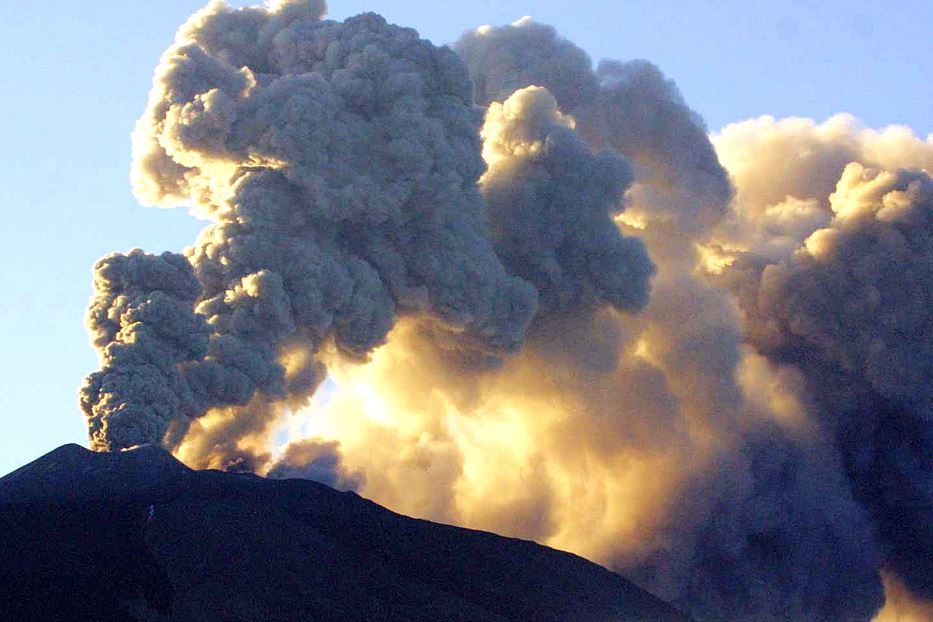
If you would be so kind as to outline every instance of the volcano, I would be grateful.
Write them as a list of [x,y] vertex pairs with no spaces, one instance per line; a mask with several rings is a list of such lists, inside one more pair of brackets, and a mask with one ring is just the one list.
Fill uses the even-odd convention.
[[41,620],[332,621],[579,621],[689,621],[667,604],[618,575],[582,558],[530,542],[401,516],[358,496],[304,479],[270,480],[253,475],[191,470],[160,448],[148,446],[117,453],[95,453],[76,445],[65,445],[0,479],[0,603],[5,619],[21,621]]

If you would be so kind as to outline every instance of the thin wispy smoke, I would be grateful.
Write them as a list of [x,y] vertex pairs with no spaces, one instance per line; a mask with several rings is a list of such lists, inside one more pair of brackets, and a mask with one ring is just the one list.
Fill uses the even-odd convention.
[[216,1],[186,22],[158,66],[148,106],[134,133],[134,191],[145,204],[186,207],[212,221],[184,255],[113,254],[98,263],[88,326],[103,363],[81,390],[92,442],[100,450],[161,441],[189,464],[313,479],[361,493],[397,511],[536,540],[603,562],[702,620],[834,622],[871,619],[889,598],[880,618],[923,609],[933,596],[933,464],[933,354],[930,350],[933,249],[933,145],[902,128],[869,131],[844,114],[823,122],[762,117],[730,126],[712,137],[670,80],[648,61],[594,63],[581,49],[532,19],[466,32],[451,51],[369,13],[343,22],[327,21],[324,2],[289,1],[235,11]]

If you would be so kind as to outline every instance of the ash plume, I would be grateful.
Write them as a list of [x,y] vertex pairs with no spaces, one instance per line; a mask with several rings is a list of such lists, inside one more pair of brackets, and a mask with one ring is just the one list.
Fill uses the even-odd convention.
[[800,368],[817,406],[816,413],[837,442],[857,500],[867,508],[885,551],[885,563],[918,597],[933,598],[933,529],[933,466],[928,458],[933,452],[933,350],[926,336],[933,330],[933,317],[927,303],[933,295],[933,180],[923,171],[882,171],[851,162],[844,170],[834,193],[828,196],[833,215],[828,225],[811,233],[791,257],[772,263],[740,257],[723,278],[733,280],[746,316],[747,340],[771,360]]
[[729,261],[732,254],[739,251],[772,261],[779,261],[793,254],[810,234],[830,223],[833,214],[829,200],[846,166],[852,162],[887,170],[912,169],[933,170],[933,140],[919,140],[908,128],[892,126],[879,130],[864,128],[852,115],[838,114],[821,123],[805,118],[777,119],[765,116],[729,125],[712,137],[720,158],[737,185],[736,198],[726,216],[717,226],[706,250],[713,262]]
[[[643,115],[630,115],[614,140],[585,138],[586,110],[574,98],[593,73],[584,54],[549,29],[525,20],[507,29],[481,29],[458,44],[477,83],[478,99],[489,103],[483,134],[487,169],[480,186],[489,206],[489,228],[504,264],[538,286],[542,303],[522,350],[494,367],[464,367],[415,322],[401,322],[366,366],[334,365],[337,396],[313,411],[331,430],[316,437],[339,442],[344,463],[368,475],[361,493],[407,513],[533,539],[598,560],[621,571],[701,619],[760,620],[867,620],[881,605],[880,556],[869,518],[853,497],[838,454],[810,420],[808,395],[796,393],[798,371],[771,362],[744,345],[740,316],[733,297],[694,269],[702,258],[697,249],[729,214],[731,188],[700,123],[693,121],[691,155],[681,154],[659,126],[672,107],[685,120],[693,119],[674,88],[646,64],[632,65],[650,78],[630,81],[611,94],[625,105],[643,109]],[[580,270],[575,239],[601,240],[598,212],[615,218],[616,240],[643,239],[655,268],[648,305],[625,304],[594,285],[601,271]],[[634,164],[630,182],[618,167],[614,186],[599,182],[598,171],[619,160],[619,153]],[[488,76],[473,63],[473,36],[489,47]],[[564,190],[580,186],[571,173],[586,174],[588,192]],[[524,33],[543,34],[543,45],[523,40]],[[618,262],[608,261],[609,273],[623,275]],[[554,166],[571,157],[583,166]],[[705,165],[685,164],[704,153]],[[492,79],[505,86],[490,96]],[[579,255],[598,258],[594,248]],[[502,49],[515,53],[503,62]]]
[[127,447],[163,437],[174,418],[194,415],[197,408],[195,398],[180,368],[182,363],[203,359],[208,352],[210,329],[204,317],[195,313],[193,307],[202,290],[185,256],[166,252],[157,257],[135,250],[127,254],[114,254],[100,260],[95,267],[94,296],[87,314],[87,325],[93,344],[98,348],[103,369],[88,376],[81,390],[81,407],[89,416],[89,435],[96,445],[108,434],[114,445]]
[[482,132],[484,157],[489,167],[481,180],[482,192],[488,203],[489,227],[496,251],[509,271],[534,284],[540,294],[541,313],[607,302],[619,310],[638,311],[648,303],[649,279],[655,271],[641,240],[623,237],[611,216],[622,213],[625,192],[634,179],[628,162],[610,150],[594,154],[574,130],[574,120],[559,111],[555,98],[543,87],[530,87],[516,91],[503,103],[490,105]]
[[265,476],[274,479],[299,478],[312,480],[340,490],[359,490],[365,481],[365,475],[358,472],[349,472],[343,466],[338,444],[334,442],[317,442],[313,440],[307,440],[290,444],[285,453],[269,470]]
[[[212,408],[244,406],[256,397],[260,405],[309,396],[322,379],[319,362],[311,355],[300,370],[286,370],[281,359],[294,349],[316,352],[326,341],[347,356],[361,359],[382,342],[398,314],[418,313],[429,317],[445,330],[465,334],[475,346],[497,354],[517,349],[536,307],[536,291],[504,270],[483,227],[483,202],[475,185],[483,170],[479,132],[481,116],[472,106],[472,86],[457,56],[369,13],[340,23],[322,20],[324,2],[279,2],[263,8],[233,10],[216,1],[186,22],[157,68],[149,104],[134,133],[134,190],[142,202],[167,206],[183,203],[213,220],[186,254],[194,274],[180,302],[195,309],[161,311],[163,322],[184,324],[161,328],[126,355],[107,354],[130,342],[126,336],[141,321],[106,299],[127,289],[136,306],[161,310],[170,306],[158,270],[138,270],[127,276],[117,270],[132,261],[108,260],[113,267],[97,271],[96,296],[89,323],[104,357],[104,368],[90,379],[81,395],[96,449],[115,449],[184,435],[187,422]],[[177,343],[199,322],[211,328],[206,348]],[[97,321],[98,308],[110,308],[106,324]],[[155,302],[141,300],[151,292]]]
[[853,493],[870,517],[883,550],[889,593],[910,590],[919,601],[931,600],[929,559],[933,541],[928,527],[933,500],[933,475],[930,468],[929,355],[925,334],[931,317],[920,301],[929,297],[929,276],[923,272],[929,261],[930,172],[933,168],[933,137],[922,140],[905,127],[891,126],[879,131],[865,128],[849,115],[838,115],[818,124],[808,119],[759,118],[729,126],[713,139],[723,160],[733,171],[739,190],[730,214],[715,233],[706,251],[714,257],[716,280],[733,290],[745,316],[745,339],[759,352],[781,366],[797,369],[811,401],[810,415],[824,427],[826,436],[836,445]]
[[686,230],[693,231],[713,224],[723,215],[732,190],[728,178],[708,140],[703,120],[687,106],[675,85],[648,61],[601,61],[595,69],[589,56],[573,43],[560,37],[553,27],[525,18],[509,26],[501,27],[484,26],[464,34],[456,44],[474,82],[477,102],[483,105],[503,101],[519,89],[534,85],[546,88],[554,95],[562,112],[574,117],[579,135],[595,150],[611,149],[630,160],[635,167],[636,181],[633,193],[644,198],[630,208],[631,216],[640,220],[673,221]]
[[324,2],[293,1],[236,10],[214,1],[185,24],[158,66],[149,104],[134,133],[134,191],[147,205],[184,205],[211,222],[184,255],[114,254],[98,263],[88,325],[103,363],[81,391],[93,446],[101,450],[161,441],[189,465],[313,479],[352,490],[405,514],[541,541],[604,563],[701,620],[862,622],[906,608],[922,611],[930,595],[931,413],[929,330],[933,146],[900,127],[869,131],[844,114],[824,122],[763,117],[730,126],[712,138],[671,81],[647,61],[593,63],[581,49],[532,19],[465,33],[451,52],[369,13],[340,23],[324,20]]

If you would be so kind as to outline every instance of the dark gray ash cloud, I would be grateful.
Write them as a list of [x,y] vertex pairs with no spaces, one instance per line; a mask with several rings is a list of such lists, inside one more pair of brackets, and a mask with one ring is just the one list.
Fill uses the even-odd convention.
[[819,416],[836,441],[855,496],[872,519],[886,556],[886,563],[918,596],[933,597],[933,456],[933,343],[927,336],[933,334],[933,313],[929,303],[933,298],[933,181],[924,171],[883,171],[852,163],[845,170],[830,200],[834,217],[828,227],[815,231],[792,257],[777,263],[744,256],[722,278],[736,290],[746,316],[747,340],[773,360],[794,365],[804,372],[808,388],[817,402]]
[[576,118],[578,132],[594,150],[612,149],[635,164],[640,193],[652,198],[646,202],[650,219],[675,220],[688,231],[711,226],[723,215],[732,192],[727,173],[719,163],[701,118],[687,106],[675,85],[648,61],[603,61],[594,69],[590,57],[574,44],[560,37],[554,28],[526,18],[510,26],[481,28],[464,34],[455,46],[465,63],[474,82],[477,102],[484,105],[503,101],[520,88],[536,86],[547,88],[556,98],[561,111]]
[[641,240],[624,237],[611,217],[622,212],[625,192],[634,180],[630,165],[613,151],[603,151],[595,155],[573,129],[573,121],[562,115],[553,96],[543,87],[530,87],[517,91],[502,104],[492,103],[483,130],[485,156],[490,165],[482,181],[482,192],[488,203],[489,227],[497,254],[509,270],[537,286],[543,311],[565,311],[607,302],[619,310],[638,311],[648,303],[649,281],[655,269]]
[[[328,341],[347,356],[361,358],[382,343],[398,314],[424,314],[446,329],[464,333],[477,348],[500,354],[517,349],[537,306],[535,288],[504,270],[486,233],[477,181],[484,169],[478,132],[483,116],[472,106],[472,85],[457,56],[420,39],[414,31],[389,25],[378,15],[364,14],[341,23],[321,20],[323,2],[286,2],[238,11],[214,3],[190,19],[160,62],[148,106],[134,133],[134,188],[141,201],[163,205],[187,204],[213,220],[186,254],[202,291],[186,290],[185,302],[212,329],[206,351],[189,353],[167,382],[134,361],[130,369],[114,358],[92,381],[82,400],[98,448],[115,449],[145,442],[162,442],[167,419],[197,416],[209,408],[245,405],[255,397],[267,403],[312,392],[321,379],[313,358],[291,387],[279,358],[285,350],[301,348],[314,352]],[[158,297],[164,283],[140,272],[135,288]],[[99,298],[118,286],[100,271],[96,283]],[[147,409],[129,408],[128,392],[147,394]],[[118,337],[113,330],[95,336],[95,346],[105,350]],[[153,354],[168,367],[183,360],[173,351]],[[179,312],[164,321],[195,321]],[[149,349],[166,345],[160,340],[148,340]],[[167,334],[187,328],[164,328]],[[137,419],[156,416],[151,424]]]

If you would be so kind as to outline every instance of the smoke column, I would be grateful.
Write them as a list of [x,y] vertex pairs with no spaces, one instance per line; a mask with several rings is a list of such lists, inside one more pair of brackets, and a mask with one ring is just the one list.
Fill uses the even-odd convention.
[[316,352],[327,342],[346,357],[361,359],[382,342],[399,314],[429,317],[439,331],[456,333],[473,348],[495,354],[517,349],[537,305],[535,289],[503,268],[483,227],[483,201],[475,185],[483,170],[479,132],[481,117],[472,106],[472,86],[457,56],[369,13],[341,23],[322,21],[322,2],[285,2],[235,11],[216,1],[185,23],[157,69],[149,104],[134,133],[133,189],[143,203],[167,206],[185,204],[213,221],[184,256],[154,256],[136,252],[104,258],[95,269],[95,296],[87,321],[102,358],[102,371],[89,376],[81,395],[95,448],[112,449],[182,438],[188,421],[212,409],[245,409],[258,426],[270,404],[307,397],[324,378]]
[[149,104],[134,133],[134,192],[144,204],[187,207],[211,223],[183,254],[116,253],[98,262],[88,325],[103,366],[87,379],[81,398],[94,448],[112,450],[147,442],[165,444],[190,465],[255,471],[273,477],[306,477],[360,493],[399,512],[532,539],[600,561],[703,620],[847,621],[924,614],[931,598],[933,499],[929,331],[933,146],[902,128],[869,131],[845,115],[824,122],[764,117],[728,127],[713,138],[660,69],[645,61],[593,63],[581,49],[530,18],[465,33],[451,51],[368,13],[341,23],[326,20],[324,3],[304,0],[236,10],[215,1],[184,24],[157,69]]
[[[727,128],[719,139],[725,152],[740,156],[742,147],[780,154],[782,145],[809,145],[806,178],[795,170],[785,171],[781,197],[769,191],[762,175],[739,203],[735,215],[713,242],[714,252],[728,250],[720,279],[734,291],[746,317],[746,341],[771,360],[800,370],[814,404],[811,412],[837,444],[855,496],[871,516],[889,568],[916,595],[933,600],[933,460],[933,372],[930,339],[933,317],[928,303],[933,297],[933,182],[926,171],[933,170],[933,141],[923,142],[897,127],[880,133],[858,128],[853,119],[841,115],[819,126],[800,120],[776,121],[766,118]],[[748,244],[736,244],[737,237],[746,237]]]

